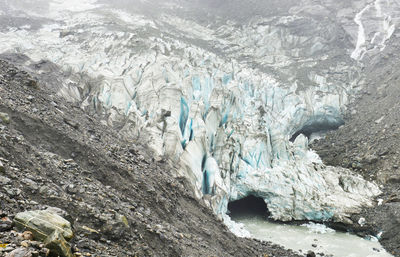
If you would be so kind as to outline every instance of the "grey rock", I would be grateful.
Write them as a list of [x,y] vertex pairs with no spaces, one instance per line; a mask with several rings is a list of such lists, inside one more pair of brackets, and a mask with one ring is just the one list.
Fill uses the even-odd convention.
[[6,217],[1,219],[0,220],[0,232],[2,232],[10,230],[12,227],[12,221]]
[[79,191],[78,190],[74,184],[70,184],[66,187],[66,191],[71,194],[75,194]]
[[34,181],[28,178],[25,178],[20,181],[25,184],[25,186],[26,184],[28,188],[35,191],[39,189],[39,188],[38,184]]
[[73,257],[73,255],[71,251],[71,247],[67,242],[60,232],[59,230],[54,230],[46,239],[44,243],[45,243],[45,247],[49,249],[51,253],[56,254],[63,257]]
[[364,157],[365,161],[370,164],[376,163],[378,160],[378,156],[375,154],[369,154],[365,156]]
[[0,112],[0,122],[1,122],[5,124],[9,124],[10,122],[10,118],[8,114],[6,113]]
[[24,248],[18,248],[5,255],[5,257],[32,257],[32,255],[30,251],[28,249]]
[[42,194],[44,194],[48,196],[58,196],[58,193],[53,189],[52,189],[49,187],[45,185],[46,186],[42,186],[39,188],[39,192]]
[[55,207],[49,207],[45,210],[51,212],[58,215],[67,220],[71,223],[72,226],[73,223],[73,219],[71,215],[67,212],[59,208]]
[[73,236],[73,234],[70,222],[58,215],[51,211],[45,210],[40,211],[32,211],[22,212],[17,214],[14,219],[17,228],[31,231],[34,235],[34,239],[39,240],[45,240],[51,234],[56,230],[60,232],[63,237],[67,240],[70,240]]
[[0,172],[3,173],[5,172],[5,167],[2,161],[0,161]]
[[112,220],[108,220],[106,225],[102,228],[102,232],[107,236],[113,239],[116,239],[122,237],[129,229],[129,224],[127,219],[124,215],[120,215],[119,213],[115,214],[115,218]]
[[21,194],[21,190],[17,188],[11,187],[10,185],[6,185],[5,187],[4,185],[4,189],[8,195],[8,196],[13,197],[17,196]]
[[0,185],[6,185],[10,183],[12,181],[8,178],[0,175]]

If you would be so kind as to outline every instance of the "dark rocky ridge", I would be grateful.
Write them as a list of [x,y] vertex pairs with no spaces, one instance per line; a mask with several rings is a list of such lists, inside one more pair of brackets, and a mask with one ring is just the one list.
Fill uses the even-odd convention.
[[[353,104],[349,107],[345,125],[338,130],[328,133],[326,137],[314,143],[311,147],[316,150],[326,164],[336,166],[347,167],[359,173],[369,180],[374,181],[381,185],[382,195],[377,198],[378,205],[370,209],[364,209],[362,213],[353,217],[354,225],[352,229],[362,235],[370,233],[378,234],[382,231],[381,243],[389,252],[396,256],[400,256],[400,153],[399,149],[400,141],[400,71],[399,36],[397,31],[397,35],[392,38],[385,50],[374,56],[368,56],[364,61],[364,71],[366,75],[366,84]],[[365,218],[365,225],[361,226],[358,222],[361,217]]]
[[[0,216],[12,219],[16,213],[26,210],[44,209],[48,206],[58,207],[67,211],[74,221],[75,237],[72,242],[81,252],[99,256],[299,256],[291,252],[271,244],[254,240],[237,238],[219,221],[212,211],[195,199],[182,178],[172,178],[166,170],[174,169],[164,162],[152,160],[150,152],[138,142],[134,142],[121,136],[111,129],[97,122],[96,115],[89,116],[79,108],[54,95],[53,91],[33,79],[26,73],[4,61],[0,61],[0,112],[8,114],[11,122],[0,122],[0,191],[1,207]],[[12,242],[13,233],[9,227],[0,234],[0,243]],[[130,227],[123,225],[123,217],[127,218]]]

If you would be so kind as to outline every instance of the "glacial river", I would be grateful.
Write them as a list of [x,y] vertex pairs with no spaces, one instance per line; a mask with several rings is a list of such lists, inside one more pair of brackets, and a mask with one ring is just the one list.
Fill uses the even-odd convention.
[[306,253],[310,250],[315,252],[318,256],[322,256],[317,253],[324,253],[324,256],[345,257],[391,257],[392,255],[386,252],[380,244],[375,240],[367,240],[351,234],[336,231],[319,224],[312,223],[299,226],[271,223],[259,216],[236,216],[232,218],[235,222],[244,224],[245,229],[250,232],[252,237],[262,240],[269,241],[274,243],[299,252]]

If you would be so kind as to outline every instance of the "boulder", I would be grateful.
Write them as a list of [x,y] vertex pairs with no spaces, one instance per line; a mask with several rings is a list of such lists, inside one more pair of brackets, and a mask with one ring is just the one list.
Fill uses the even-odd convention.
[[46,248],[50,249],[50,252],[58,255],[64,257],[73,257],[73,255],[71,251],[71,247],[70,245],[65,239],[62,235],[59,230],[54,230],[53,233],[48,236],[44,242]]
[[46,210],[28,211],[19,213],[15,216],[14,221],[17,228],[31,231],[35,240],[41,241],[45,243],[46,248],[50,249],[50,252],[59,256],[66,257],[73,257],[70,246],[68,242],[73,237],[73,233],[70,222],[59,215],[54,211],[56,210],[60,212],[63,210],[57,209],[52,210],[51,208]]
[[43,241],[51,234],[57,229],[66,240],[70,240],[73,236],[73,234],[70,222],[57,214],[51,211],[47,210],[39,210],[37,211],[28,211],[19,213],[15,216],[14,221],[17,227],[17,228],[31,231],[34,235],[35,239]]

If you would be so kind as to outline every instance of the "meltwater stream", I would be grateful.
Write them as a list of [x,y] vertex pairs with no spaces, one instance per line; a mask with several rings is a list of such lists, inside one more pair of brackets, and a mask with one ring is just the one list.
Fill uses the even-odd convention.
[[[388,257],[392,256],[384,250],[377,240],[367,240],[351,234],[336,231],[332,229],[328,228],[323,225],[311,223],[299,226],[275,223],[268,222],[263,216],[251,215],[235,215],[232,219],[238,223],[242,223],[245,229],[250,232],[251,236],[258,239],[272,242],[279,245],[304,253],[306,253],[311,250],[319,256],[350,257]],[[323,255],[318,254],[323,253]]]

